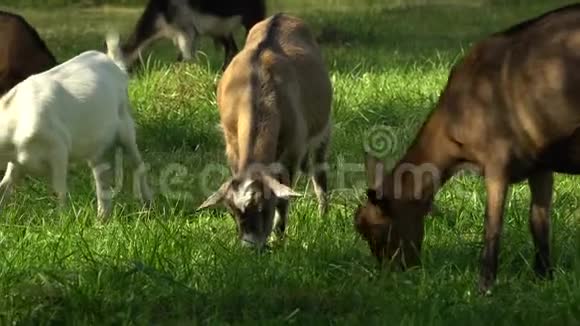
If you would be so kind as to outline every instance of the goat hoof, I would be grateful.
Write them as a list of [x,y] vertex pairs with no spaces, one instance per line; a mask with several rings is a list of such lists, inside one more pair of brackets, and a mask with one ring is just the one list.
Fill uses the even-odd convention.
[[544,267],[543,266],[541,267],[536,266],[534,269],[534,271],[538,279],[539,278],[541,280],[545,280],[549,281],[554,279],[553,269],[547,269]]
[[274,233],[274,238],[275,242],[283,242],[286,238],[285,231],[276,230]]
[[492,294],[492,288],[491,281],[486,279],[485,279],[481,281],[480,282],[478,291],[481,296],[491,296]]
[[108,214],[98,213],[97,216],[97,220],[98,222],[103,224],[107,223],[110,219],[110,215]]
[[319,216],[324,218],[327,217],[328,209],[326,206],[322,206],[324,207],[319,207],[318,211],[319,215]]

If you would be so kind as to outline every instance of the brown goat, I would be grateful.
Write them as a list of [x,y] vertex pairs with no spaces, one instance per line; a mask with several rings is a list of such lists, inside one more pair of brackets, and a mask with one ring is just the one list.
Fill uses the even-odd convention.
[[324,215],[327,208],[327,178],[326,165],[327,147],[330,139],[332,90],[331,81],[320,50],[309,28],[298,18],[283,14],[277,14],[258,23],[250,30],[244,47],[234,58],[225,71],[218,85],[217,98],[222,127],[226,144],[226,153],[233,176],[227,181],[201,205],[199,210],[223,202],[231,209],[243,244],[260,248],[265,244],[273,229],[280,238],[284,235],[290,197],[299,195],[291,189],[297,170],[301,167],[303,172],[307,172],[309,154],[312,154],[315,171],[312,178],[319,203],[319,212]]
[[0,96],[4,94],[14,86],[31,75],[47,70],[55,66],[57,63],[55,58],[37,32],[22,16],[4,11],[0,11]]
[[424,229],[424,219],[439,188],[454,175],[457,167],[462,164],[473,164],[484,177],[487,196],[479,290],[483,293],[490,291],[496,279],[504,206],[509,186],[527,179],[531,192],[529,224],[535,247],[535,271],[538,276],[549,279],[553,276],[550,254],[550,210],[553,188],[553,173],[580,174],[580,94],[577,90],[580,84],[580,5],[570,5],[524,22],[502,32],[494,34],[476,44],[463,59],[452,68],[448,81],[435,107],[405,154],[390,172],[382,176],[383,168],[376,158],[367,155],[367,174],[370,183],[365,204],[358,207],[355,213],[355,229],[366,239],[374,256],[381,262],[385,259],[393,260],[403,267],[418,265]]

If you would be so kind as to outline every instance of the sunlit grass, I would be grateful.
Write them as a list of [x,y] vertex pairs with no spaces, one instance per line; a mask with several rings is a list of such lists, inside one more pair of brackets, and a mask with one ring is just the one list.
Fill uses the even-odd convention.
[[[376,1],[324,1],[324,6],[302,0],[274,1],[270,13],[280,8],[305,18],[320,37],[334,86],[334,128],[331,149],[331,186],[333,190],[330,216],[324,220],[316,214],[316,202],[303,177],[297,188],[307,194],[292,203],[287,241],[262,256],[241,250],[235,240],[235,226],[225,209],[196,213],[195,208],[227,175],[208,172],[226,168],[214,88],[223,54],[205,39],[196,64],[174,64],[176,51],[167,40],[155,46],[143,69],[132,77],[130,93],[138,125],[139,145],[150,168],[150,181],[156,193],[156,203],[149,213],[142,211],[129,192],[129,184],[123,184],[123,192],[115,200],[115,215],[108,224],[97,223],[93,186],[88,169],[79,164],[70,176],[71,207],[59,214],[44,180],[28,180],[23,183],[0,219],[0,324],[65,324],[286,324],[455,324],[575,324],[580,317],[580,297],[578,259],[578,189],[576,177],[557,176],[553,216],[555,281],[537,282],[531,269],[532,245],[527,223],[529,192],[525,184],[513,186],[507,207],[498,287],[492,298],[475,296],[485,197],[480,178],[470,177],[455,178],[437,195],[438,214],[427,219],[423,269],[401,273],[378,273],[367,246],[354,234],[351,217],[365,186],[362,164],[363,143],[371,126],[386,125],[393,129],[389,161],[394,162],[404,151],[444,87],[450,66],[472,43],[484,35],[564,3],[555,1],[517,6],[462,5],[406,6]],[[112,7],[53,11],[29,7],[19,10],[37,29],[61,62],[86,49],[101,48],[106,30],[113,26],[126,37],[140,10]],[[176,196],[166,196],[168,184]]]

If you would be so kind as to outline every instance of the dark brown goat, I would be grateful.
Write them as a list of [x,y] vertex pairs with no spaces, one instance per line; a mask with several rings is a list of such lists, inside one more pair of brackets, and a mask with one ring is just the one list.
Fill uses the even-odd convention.
[[491,290],[496,279],[504,208],[508,187],[514,183],[527,180],[531,191],[529,224],[535,247],[535,272],[540,277],[553,278],[550,251],[550,210],[553,188],[553,173],[580,174],[580,43],[580,5],[570,5],[517,25],[505,31],[494,34],[476,44],[461,62],[454,66],[437,104],[406,153],[389,173],[382,175],[384,169],[377,159],[367,155],[367,174],[370,183],[365,204],[358,207],[355,216],[355,229],[366,239],[374,256],[381,262],[385,259],[396,261],[403,268],[420,264],[419,258],[424,232],[424,216],[428,213],[435,194],[462,164],[472,164],[479,169],[484,177],[487,196],[479,289],[483,294]]
[[57,63],[55,58],[37,32],[22,16],[4,11],[0,11],[0,96],[5,93],[14,86],[29,76],[49,69],[56,65]]

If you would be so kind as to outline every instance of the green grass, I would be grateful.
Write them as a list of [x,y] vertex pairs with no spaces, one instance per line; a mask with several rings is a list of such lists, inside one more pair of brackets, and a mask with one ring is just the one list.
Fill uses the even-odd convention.
[[[580,319],[580,286],[577,178],[561,175],[557,177],[553,211],[554,259],[557,271],[553,282],[537,282],[531,269],[532,246],[527,223],[529,191],[524,183],[513,187],[507,208],[500,260],[499,282],[492,297],[476,296],[485,194],[479,177],[454,178],[435,198],[441,211],[427,220],[423,269],[401,273],[379,273],[365,243],[355,236],[351,216],[365,188],[361,154],[366,133],[373,125],[392,126],[391,163],[402,154],[445,85],[450,65],[478,38],[567,2],[547,1],[515,5],[495,4],[471,5],[455,4],[402,6],[412,1],[332,1],[273,0],[269,11],[284,10],[302,16],[322,38],[324,54],[331,71],[335,91],[332,154],[332,205],[328,220],[319,219],[315,202],[310,186],[305,197],[292,203],[287,242],[262,256],[241,250],[235,240],[235,225],[225,209],[198,214],[194,212],[209,190],[215,189],[226,175],[204,175],[210,165],[226,168],[215,100],[215,86],[223,53],[204,39],[197,64],[173,64],[176,50],[166,41],[154,46],[148,67],[131,80],[130,94],[135,107],[140,146],[150,167],[150,180],[156,192],[156,206],[144,213],[126,192],[115,198],[115,215],[109,224],[96,224],[93,185],[86,167],[79,165],[70,174],[71,206],[61,215],[54,210],[55,204],[43,179],[31,179],[21,185],[0,219],[0,325],[21,324],[188,324],[305,324],[450,325],[577,324]],[[37,29],[61,62],[87,49],[100,48],[106,28],[117,27],[126,36],[141,10],[115,7],[55,10],[27,7],[14,10],[24,15]],[[187,194],[182,198],[164,197],[160,186],[171,178],[173,190]],[[303,177],[297,189],[302,192],[306,187]],[[175,175],[176,167],[184,169],[182,175]]]

